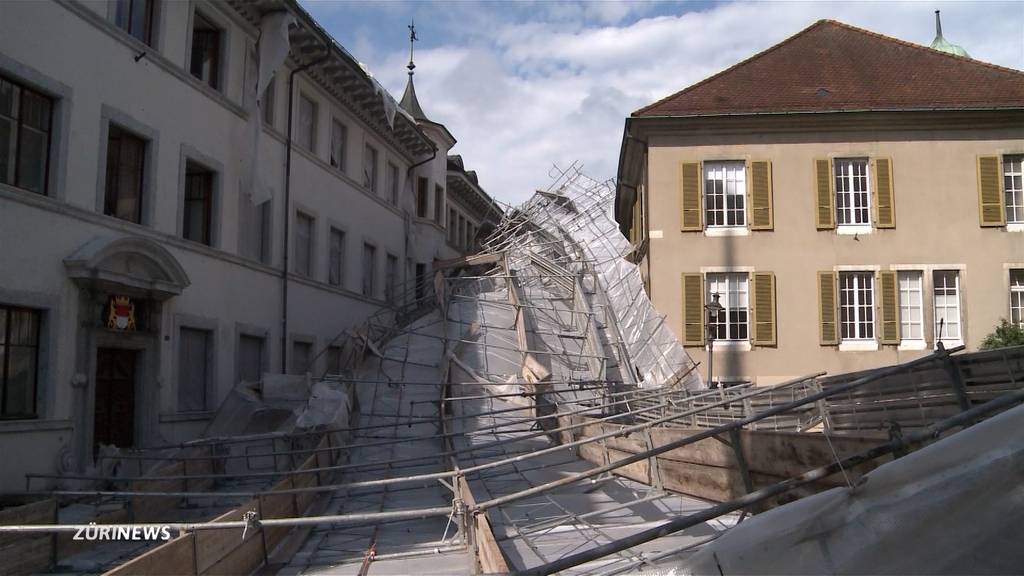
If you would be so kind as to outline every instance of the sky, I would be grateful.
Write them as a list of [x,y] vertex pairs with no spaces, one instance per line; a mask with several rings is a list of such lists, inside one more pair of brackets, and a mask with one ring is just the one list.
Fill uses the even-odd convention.
[[482,187],[502,203],[519,204],[549,185],[553,166],[565,167],[579,161],[588,175],[600,180],[615,177],[625,118],[634,110],[691,85],[789,37],[825,17],[928,46],[935,36],[934,10],[941,9],[944,38],[965,48],[976,59],[1024,71],[1024,2],[789,2],[551,1],[396,0],[373,2],[358,0],[300,0],[306,9],[399,100],[407,80],[410,21],[414,21],[419,41],[415,43],[415,84],[420,103],[430,120],[444,124],[459,141],[450,153],[462,155],[468,169],[476,170]]

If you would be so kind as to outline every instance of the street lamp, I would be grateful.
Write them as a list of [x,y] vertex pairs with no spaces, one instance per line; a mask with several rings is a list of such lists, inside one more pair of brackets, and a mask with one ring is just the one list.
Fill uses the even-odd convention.
[[709,387],[714,387],[713,376],[713,346],[715,338],[711,328],[713,322],[717,322],[719,313],[725,309],[719,302],[720,296],[717,292],[712,295],[712,301],[704,306],[708,314],[706,328],[706,337],[708,348],[708,377]]

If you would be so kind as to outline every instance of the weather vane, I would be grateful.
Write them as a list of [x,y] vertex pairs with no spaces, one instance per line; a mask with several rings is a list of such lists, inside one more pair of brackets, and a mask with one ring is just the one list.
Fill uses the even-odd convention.
[[414,21],[411,21],[410,25],[407,26],[410,32],[410,54],[409,63],[407,67],[409,71],[408,73],[411,77],[414,72],[415,65],[413,61],[413,50],[414,42],[418,40],[418,38],[416,34]]

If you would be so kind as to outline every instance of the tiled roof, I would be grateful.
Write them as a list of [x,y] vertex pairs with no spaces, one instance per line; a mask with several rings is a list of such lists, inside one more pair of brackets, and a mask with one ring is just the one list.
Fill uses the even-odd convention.
[[636,117],[867,110],[949,109],[1024,107],[1024,73],[965,57],[953,55],[830,20],[821,20],[790,38],[719,73],[633,113]]

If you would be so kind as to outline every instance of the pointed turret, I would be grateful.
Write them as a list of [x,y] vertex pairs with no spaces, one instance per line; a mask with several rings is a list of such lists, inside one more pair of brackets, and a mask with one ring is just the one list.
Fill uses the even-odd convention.
[[414,21],[408,27],[410,31],[410,55],[409,62],[407,66],[408,72],[408,78],[407,85],[400,103],[400,106],[414,118],[419,121],[428,119],[418,101],[415,90],[413,78],[415,66],[413,56],[414,42],[418,40],[416,35]]

